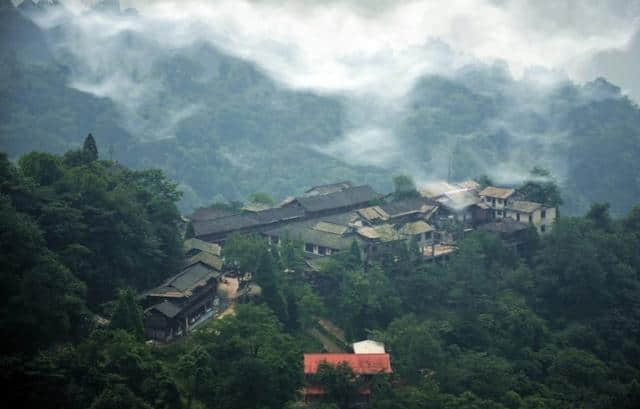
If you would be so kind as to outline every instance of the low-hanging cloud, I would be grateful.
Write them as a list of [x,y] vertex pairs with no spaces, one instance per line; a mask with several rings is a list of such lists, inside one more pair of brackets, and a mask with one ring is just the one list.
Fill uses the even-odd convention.
[[[518,77],[529,66],[540,66],[552,69],[569,69],[572,62],[587,55],[625,46],[632,39],[640,14],[640,1],[589,3],[565,0],[528,2],[521,0],[449,0],[445,6],[440,1],[368,1],[346,0],[288,2],[277,0],[242,0],[122,1],[123,7],[134,6],[140,10],[140,17],[124,20],[118,17],[109,19],[81,12],[77,5],[83,2],[63,0],[75,12],[74,25],[91,28],[91,39],[99,39],[127,30],[145,34],[167,47],[179,47],[200,41],[207,41],[231,54],[253,61],[288,86],[328,92],[357,91],[370,92],[378,87],[387,86],[386,93],[405,93],[415,78],[426,73],[446,73],[475,59],[488,62],[498,59],[507,62],[511,71]],[[430,43],[435,39],[443,42],[456,52],[446,60],[434,56]]]
[[[327,147],[316,148],[342,159],[388,167],[402,156],[402,148],[395,137],[396,113],[402,112],[407,96],[419,78],[425,75],[456,76],[464,66],[501,62],[516,81],[544,94],[566,80],[585,81],[614,69],[600,62],[611,50],[638,50],[630,47],[639,23],[640,0],[585,2],[574,0],[450,0],[446,2],[421,0],[306,0],[293,2],[281,0],[146,0],[121,1],[122,8],[135,7],[140,13],[126,16],[88,11],[84,0],[62,0],[69,12],[39,16],[38,22],[47,28],[63,24],[67,28],[59,49],[82,63],[74,68],[71,86],[114,101],[126,112],[127,127],[138,135],[170,137],[178,124],[203,108],[195,101],[185,101],[179,106],[167,106],[167,120],[148,123],[142,120],[145,104],[161,97],[163,87],[153,72],[154,63],[185,48],[201,43],[209,44],[226,53],[252,62],[283,86],[348,98],[351,110],[345,135]],[[513,98],[523,105],[518,109],[539,110],[541,99]],[[515,129],[514,134],[526,139],[531,136],[525,131]],[[509,122],[508,113],[493,121]],[[135,32],[135,41],[127,34]]]

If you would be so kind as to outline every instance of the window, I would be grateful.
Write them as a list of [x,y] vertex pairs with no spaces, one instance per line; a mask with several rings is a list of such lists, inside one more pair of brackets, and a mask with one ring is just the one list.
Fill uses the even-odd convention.
[[492,198],[492,205],[495,206],[496,204],[496,199],[494,198]]
[[498,216],[502,216],[503,215],[503,211],[502,210],[498,210],[497,213]]
[[529,223],[532,223],[533,222],[533,218],[532,215],[529,215],[528,217]]
[[519,221],[520,221],[520,214],[518,213],[516,213],[516,220]]
[[327,248],[326,250],[326,248],[322,246],[318,246],[318,253],[322,255],[325,255],[326,253]]
[[542,219],[546,218],[546,210],[541,210],[541,218],[544,218]]
[[310,243],[305,243],[305,251],[308,252],[313,253],[313,248],[314,246]]
[[542,233],[544,233],[546,231],[546,227],[545,225],[541,225],[540,228]]

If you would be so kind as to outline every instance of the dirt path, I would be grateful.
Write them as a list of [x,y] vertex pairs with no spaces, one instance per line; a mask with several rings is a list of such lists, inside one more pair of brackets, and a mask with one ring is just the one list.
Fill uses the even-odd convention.
[[218,292],[223,293],[229,302],[228,306],[216,319],[220,319],[228,315],[235,314],[235,309],[236,305],[235,301],[237,297],[237,294],[239,286],[239,282],[238,278],[225,277],[218,287]]
[[225,277],[222,282],[219,283],[218,288],[218,293],[224,293],[227,299],[231,300],[235,300],[239,286],[239,282],[238,278],[229,277]]
[[345,337],[344,331],[339,328],[329,321],[325,319],[318,319],[318,324],[327,332],[333,335],[333,336],[344,344],[347,344]]
[[323,334],[316,328],[308,329],[308,333],[322,344],[325,350],[330,353],[341,353],[346,351],[341,348],[333,341],[330,338]]

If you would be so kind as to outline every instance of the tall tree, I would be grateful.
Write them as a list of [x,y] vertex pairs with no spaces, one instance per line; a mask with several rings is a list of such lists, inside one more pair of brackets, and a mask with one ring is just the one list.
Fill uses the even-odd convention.
[[294,339],[282,331],[282,325],[271,311],[264,306],[246,305],[239,305],[234,316],[227,316],[214,322],[208,327],[194,335],[194,343],[203,347],[211,359],[208,364],[213,370],[212,376],[205,379],[198,398],[210,407],[221,409],[252,409],[256,408],[275,409],[283,408],[286,402],[292,400],[302,383],[302,353]]
[[556,181],[548,170],[537,167],[534,167],[530,173],[530,179],[517,189],[519,193],[523,196],[525,200],[541,203],[550,206],[557,207],[563,204],[561,193]]
[[315,381],[326,391],[326,401],[337,404],[340,409],[349,409],[357,396],[360,388],[363,384],[362,378],[356,375],[350,366],[346,362],[342,362],[335,366],[322,362],[318,367],[317,372],[314,377]]
[[405,174],[401,174],[393,177],[394,191],[394,198],[398,200],[408,198],[415,197],[419,196],[416,186],[412,178]]
[[122,329],[134,335],[138,340],[142,340],[144,337],[144,329],[142,315],[142,311],[136,300],[135,292],[130,288],[123,288],[119,293],[118,302],[109,326],[113,329]]
[[95,139],[90,132],[85,139],[83,145],[83,152],[85,155],[88,162],[94,161],[98,159],[98,151]]

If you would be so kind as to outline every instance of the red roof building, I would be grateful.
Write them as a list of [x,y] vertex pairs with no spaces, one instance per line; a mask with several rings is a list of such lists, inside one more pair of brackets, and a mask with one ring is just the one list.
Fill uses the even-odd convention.
[[319,365],[323,362],[336,366],[342,362],[346,362],[356,374],[363,375],[373,375],[381,373],[392,373],[389,354],[355,354],[323,353],[315,354],[304,354],[304,371],[305,375],[316,374]]
[[[317,401],[323,399],[326,393],[322,387],[314,383],[313,379],[313,375],[317,373],[318,367],[324,362],[332,366],[336,366],[343,362],[348,364],[355,374],[362,377],[366,380],[377,374],[391,374],[392,370],[390,362],[390,357],[388,353],[366,354],[332,353],[312,353],[310,354],[304,354],[304,373],[307,378],[307,385],[304,389],[304,398],[305,402]],[[371,392],[366,382],[358,391],[361,400],[360,403],[367,403]]]

